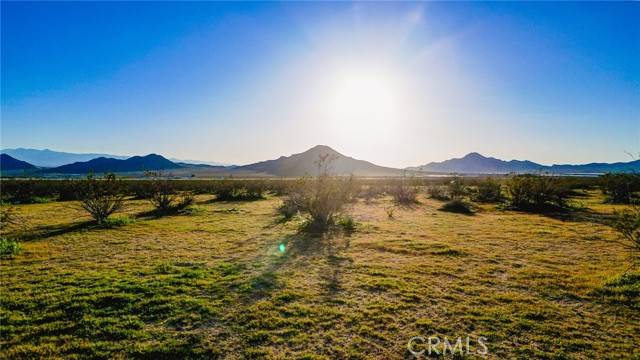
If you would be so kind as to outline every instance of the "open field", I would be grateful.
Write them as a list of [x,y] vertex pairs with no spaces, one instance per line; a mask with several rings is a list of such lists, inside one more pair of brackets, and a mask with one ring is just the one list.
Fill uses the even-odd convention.
[[156,218],[145,214],[152,206],[145,200],[131,200],[126,211],[135,221],[120,227],[96,229],[71,201],[15,206],[34,236],[22,243],[23,253],[1,262],[2,285],[0,289],[1,358],[232,358],[411,358],[405,346],[412,336],[485,337],[490,358],[546,358],[551,359],[640,358],[640,310],[637,273],[619,277],[628,267],[627,254],[614,240],[617,236],[604,220],[620,205],[605,205],[601,193],[592,190],[579,199],[587,208],[571,214],[545,215],[502,210],[494,205],[482,205],[474,216],[440,212],[441,202],[422,197],[416,206],[395,208],[393,219],[384,210],[394,205],[390,197],[352,204],[348,211],[359,222],[353,234],[336,233],[317,237],[298,233],[296,221],[281,224],[273,211],[280,201],[275,195],[259,201],[215,202],[210,195],[198,195],[196,209],[190,214]]

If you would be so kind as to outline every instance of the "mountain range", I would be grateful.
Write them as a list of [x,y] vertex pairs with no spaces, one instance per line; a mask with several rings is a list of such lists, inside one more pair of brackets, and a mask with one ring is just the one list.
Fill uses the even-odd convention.
[[134,156],[123,160],[111,158],[101,157],[84,162],[78,162],[53,168],[46,169],[42,172],[48,173],[69,174],[105,173],[108,172],[141,172],[149,170],[167,170],[181,168],[182,166],[171,161],[157,154],[150,154],[145,156]]
[[486,157],[476,152],[472,152],[461,158],[456,158],[447,160],[440,162],[432,162],[421,166],[407,168],[412,170],[429,172],[446,173],[477,174],[496,174],[519,173],[542,173],[565,174],[591,174],[611,172],[627,172],[640,171],[640,160],[628,162],[608,163],[593,163],[577,165],[556,164],[548,166],[525,160],[513,160],[507,161],[490,157]]
[[[175,176],[182,177],[262,176],[295,177],[318,174],[317,161],[320,155],[328,155],[331,159],[329,167],[331,172],[338,175],[373,176],[390,176],[444,174],[493,174],[526,173],[581,174],[596,174],[610,172],[640,172],[640,160],[615,163],[594,163],[578,165],[561,164],[548,166],[525,160],[513,160],[507,161],[491,157],[486,157],[478,153],[470,153],[461,158],[455,158],[440,162],[432,162],[422,166],[400,169],[380,166],[367,161],[357,159],[344,155],[325,145],[317,145],[304,152],[242,166],[220,166],[172,161],[160,155],[152,154],[144,156],[122,157],[116,158],[101,156],[85,161],[79,161],[51,168],[39,168],[25,159],[3,153],[0,164],[0,168],[3,172],[20,170],[27,171],[32,175],[43,174],[50,177],[59,174],[84,175],[91,172],[96,173],[114,172],[131,173],[133,177],[145,171],[168,171]],[[42,154],[61,153],[50,150],[14,149],[12,150],[26,150],[26,154],[33,154],[37,150]],[[62,153],[66,156],[87,156],[91,154],[81,154]]]
[[[38,167],[56,167],[69,164],[76,162],[86,162],[100,157],[123,160],[130,158],[130,156],[96,153],[75,153],[63,152],[46,149],[15,148],[13,149],[6,149],[0,150],[0,152],[10,155],[14,158],[23,160]],[[170,160],[177,163],[196,164],[200,164],[216,166],[224,166],[229,164],[216,162],[195,160],[184,160],[172,158]]]

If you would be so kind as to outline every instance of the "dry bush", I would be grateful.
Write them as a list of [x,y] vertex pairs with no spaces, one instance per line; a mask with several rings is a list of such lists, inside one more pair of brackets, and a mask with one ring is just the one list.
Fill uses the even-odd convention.
[[394,198],[394,202],[401,205],[409,205],[418,203],[417,197],[419,192],[418,187],[411,182],[404,178],[400,179],[393,184],[388,187],[387,192]]
[[350,202],[351,198],[353,179],[334,176],[330,175],[330,164],[333,159],[326,155],[320,155],[317,162],[318,174],[315,178],[302,178],[289,192],[278,211],[283,216],[292,216],[298,213],[302,214],[306,219],[302,230],[313,232],[323,232],[338,221],[346,204]]
[[619,211],[615,213],[615,219],[613,225],[616,230],[622,239],[622,245],[629,250],[634,265],[640,264],[640,205],[635,204],[629,209]]
[[450,198],[454,199],[458,199],[464,197],[467,193],[467,187],[462,178],[458,177],[454,177],[447,183],[447,190]]
[[490,178],[486,178],[478,183],[476,190],[473,196],[473,200],[480,202],[488,203],[492,203],[499,202],[503,200],[502,189],[501,183],[497,180]]
[[110,215],[120,210],[124,207],[124,196],[121,191],[119,182],[114,174],[108,174],[102,179],[98,179],[91,175],[87,176],[86,180],[78,182],[78,192],[80,199],[80,207],[89,213],[98,224],[102,224]]
[[567,207],[567,200],[569,192],[562,180],[558,178],[545,176],[523,175],[519,175],[511,178],[507,183],[507,189],[510,196],[510,203],[512,207],[523,210],[530,210],[539,211],[559,209],[563,209]]
[[428,188],[427,192],[428,192],[430,198],[442,201],[449,200],[449,198],[446,193],[441,186],[437,185],[433,185]]

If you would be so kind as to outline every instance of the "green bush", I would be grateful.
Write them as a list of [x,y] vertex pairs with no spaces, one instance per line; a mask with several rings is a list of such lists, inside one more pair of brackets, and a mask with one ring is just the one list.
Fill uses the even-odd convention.
[[640,191],[640,174],[608,173],[609,174],[602,175],[600,180],[602,184],[603,192],[607,197],[607,201],[614,203],[623,203],[627,204],[632,202],[636,192]]
[[622,243],[630,252],[634,264],[638,264],[640,261],[640,205],[635,204],[629,209],[616,212],[613,226],[620,235],[622,239]]
[[353,183],[352,177],[347,179],[335,176],[329,175],[329,165],[332,159],[325,155],[320,155],[317,162],[318,168],[318,175],[314,178],[303,178],[292,188],[285,202],[295,203],[302,215],[306,218],[302,229],[311,232],[323,232],[329,229],[330,225],[335,225],[340,216],[345,205],[350,202]]
[[4,237],[0,237],[0,257],[13,257],[21,252],[21,248],[20,244],[17,240]]
[[120,184],[114,174],[108,174],[102,179],[96,178],[92,175],[87,176],[87,179],[78,183],[78,192],[80,199],[80,204],[81,208],[88,212],[91,216],[98,224],[102,224],[110,215],[120,210],[124,207],[124,196],[120,192]]
[[503,200],[502,191],[502,187],[499,181],[495,180],[491,178],[486,178],[477,184],[476,190],[473,196],[473,200],[480,202],[488,203],[492,203],[499,202]]
[[101,224],[102,227],[109,228],[119,227],[128,225],[132,224],[136,221],[135,220],[127,216],[116,216],[112,217],[109,217],[103,220]]
[[393,196],[395,203],[403,205],[408,205],[418,203],[418,187],[413,185],[403,178],[392,185],[388,187],[388,193]]
[[538,211],[563,209],[567,207],[567,199],[569,194],[569,190],[560,178],[545,176],[523,175],[519,175],[511,178],[507,183],[507,189],[510,199],[510,205],[515,208],[523,210],[531,210]]
[[445,201],[449,199],[442,187],[437,185],[433,185],[428,188],[428,193],[430,198],[442,201]]
[[467,187],[462,178],[458,177],[453,177],[447,185],[448,193],[450,198],[454,199],[461,198],[467,194]]

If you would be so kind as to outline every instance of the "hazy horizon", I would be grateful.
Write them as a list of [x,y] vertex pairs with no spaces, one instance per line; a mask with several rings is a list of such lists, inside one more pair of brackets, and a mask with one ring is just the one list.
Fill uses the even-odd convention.
[[1,148],[35,148],[69,152],[138,155],[157,153],[169,158],[192,159],[242,165],[298,153],[322,143],[343,154],[384,166],[401,168],[461,157],[472,151],[505,160],[528,160],[547,165],[631,161],[627,153],[640,154],[640,31],[633,22],[640,14],[636,3],[126,3],[2,3],[2,121]]

